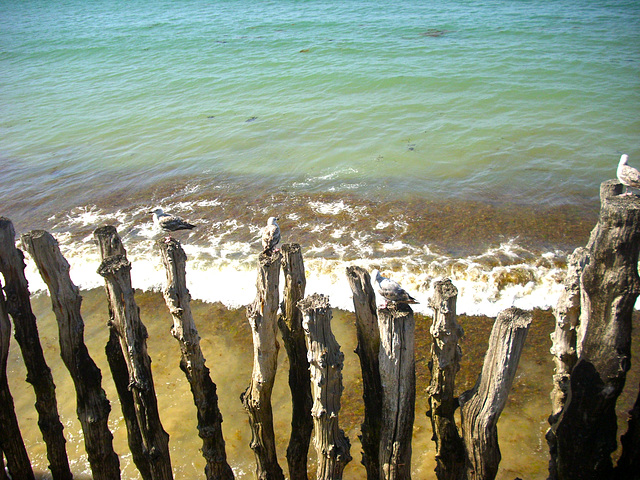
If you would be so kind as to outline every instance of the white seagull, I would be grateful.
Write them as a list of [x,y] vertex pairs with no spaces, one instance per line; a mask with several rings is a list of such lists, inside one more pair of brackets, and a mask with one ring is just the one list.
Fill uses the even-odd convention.
[[625,195],[629,195],[633,194],[629,191],[629,187],[640,188],[640,172],[636,169],[628,165],[627,164],[628,158],[628,154],[623,154],[620,159],[620,161],[617,170],[617,177],[620,182],[625,186]]
[[406,292],[396,281],[383,277],[377,269],[372,271],[371,276],[372,276],[374,285],[377,291],[385,300],[385,308],[388,302],[411,304],[420,303]]
[[267,225],[263,228],[262,233],[262,244],[264,253],[270,253],[275,250],[276,245],[280,242],[281,237],[280,228],[277,222],[278,218],[274,217],[270,217],[267,222]]
[[159,229],[166,231],[187,230],[195,229],[195,225],[189,223],[177,216],[164,213],[160,207],[151,212],[153,215],[154,226]]

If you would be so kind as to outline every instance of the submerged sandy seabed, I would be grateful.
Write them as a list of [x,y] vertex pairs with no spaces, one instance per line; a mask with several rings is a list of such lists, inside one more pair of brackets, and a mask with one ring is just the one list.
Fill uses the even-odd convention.
[[[549,336],[555,323],[550,312],[536,310],[509,400],[498,424],[499,440],[502,457],[498,479],[528,478],[532,479],[547,478],[548,448],[544,439],[550,407],[549,394],[553,369]],[[254,478],[255,460],[249,446],[251,435],[246,414],[239,399],[240,394],[249,384],[252,366],[251,332],[243,309],[229,310],[220,305],[193,301],[192,309],[201,338],[201,344],[212,378],[217,385],[228,459],[238,479]],[[196,412],[187,380],[178,367],[180,356],[178,343],[169,332],[172,322],[161,294],[156,292],[138,292],[136,298],[141,310],[141,317],[149,332],[148,345],[163,426],[170,436],[171,459],[176,479],[204,478],[204,460],[200,454],[201,441],[197,434]],[[80,425],[75,412],[75,395],[72,382],[59,356],[57,327],[48,296],[42,295],[32,301],[47,362],[52,369],[72,470],[76,478],[90,478]],[[353,313],[335,309],[332,328],[345,356],[343,397],[339,423],[350,439],[353,461],[346,466],[344,477],[357,480],[366,479],[358,437],[363,416],[362,385],[359,363],[354,351],[357,344]],[[90,353],[102,371],[104,388],[111,403],[110,426],[114,434],[114,447],[120,458],[123,480],[140,478],[128,452],[124,422],[104,351],[108,336],[106,299],[101,288],[84,292],[83,311],[86,342]],[[430,377],[427,364],[431,339],[429,333],[430,318],[417,315],[416,320],[416,356],[417,388],[412,463],[413,477],[417,479],[435,478],[435,451],[429,419],[425,415],[427,404],[426,390]],[[17,343],[12,339],[8,368],[9,382],[23,436],[35,471],[48,478],[46,453],[37,424],[33,390],[24,380],[26,374]],[[461,342],[463,352],[462,367],[457,379],[458,393],[472,387],[480,370],[493,318],[461,316],[459,320],[465,330],[465,336]],[[280,463],[286,473],[286,448],[290,431],[290,395],[287,383],[288,361],[283,347],[279,355],[279,368],[272,398],[275,428]],[[625,391],[619,401],[619,432],[626,432],[625,413],[635,402],[640,376],[640,367],[633,361]],[[634,323],[633,359],[640,355],[638,329],[640,322],[636,316]],[[315,472],[315,451],[310,446],[310,472]]]

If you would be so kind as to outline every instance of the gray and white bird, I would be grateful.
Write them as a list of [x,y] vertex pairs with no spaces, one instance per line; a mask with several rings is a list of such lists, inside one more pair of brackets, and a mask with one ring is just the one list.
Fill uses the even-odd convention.
[[263,228],[262,233],[262,240],[263,252],[269,254],[274,251],[281,238],[280,228],[277,222],[278,218],[274,217],[270,217],[267,222],[267,225]]
[[637,169],[627,165],[628,159],[628,155],[626,154],[621,155],[619,164],[617,170],[617,177],[620,182],[625,186],[625,195],[629,195],[633,194],[629,191],[629,187],[640,188],[640,173]]
[[382,276],[377,269],[372,271],[371,276],[373,280],[373,284],[377,291],[385,300],[385,308],[388,302],[411,304],[417,304],[419,302],[405,291],[397,282],[388,278]]
[[165,214],[161,208],[157,208],[151,212],[153,215],[154,226],[158,229],[165,231],[190,230],[196,227],[194,225],[189,223],[180,217],[166,213]]

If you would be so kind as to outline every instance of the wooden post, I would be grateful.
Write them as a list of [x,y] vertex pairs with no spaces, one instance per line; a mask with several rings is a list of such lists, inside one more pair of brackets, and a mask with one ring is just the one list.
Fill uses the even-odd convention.
[[[105,348],[106,355],[119,398],[128,436],[128,443],[134,463],[138,469],[143,480],[152,480],[151,468],[149,464],[149,460],[145,454],[142,436],[136,415],[133,394],[129,387],[129,374],[126,361],[120,345],[119,336],[115,327],[114,315],[110,304],[108,304],[109,314],[109,339]],[[126,251],[114,226],[100,227],[94,231],[94,237],[98,245],[102,260],[114,255],[126,255]]]
[[38,334],[35,316],[32,311],[27,281],[24,272],[25,267],[23,254],[15,245],[15,230],[10,220],[0,216],[0,270],[5,280],[4,292],[5,291],[7,311],[14,321],[15,337],[20,347],[27,371],[27,382],[31,383],[34,389],[36,398],[35,406],[38,413],[38,423],[46,445],[50,469],[54,480],[71,480],[72,476],[66,451],[62,424],[59,418],[53,380],[50,369],[46,363]]
[[[14,479],[34,480],[34,476],[15,413],[14,403],[9,388],[6,369],[10,342],[11,328],[4,295],[2,291],[2,284],[0,281],[0,424],[3,432],[0,436],[0,461],[3,453],[7,459],[7,465],[9,472]],[[0,462],[0,473],[5,473],[4,460]]]
[[412,309],[405,303],[391,303],[385,308],[378,309],[378,318],[381,346],[379,354],[379,364],[382,387],[382,406],[379,456],[381,480],[403,480],[411,478],[412,435],[415,412],[415,361],[414,346],[415,324]]
[[615,405],[624,385],[631,358],[631,332],[633,308],[640,289],[637,267],[640,244],[640,197],[633,195],[622,195],[622,186],[615,179],[602,183],[600,192],[601,204],[600,218],[587,243],[585,264],[580,279],[580,313],[576,344],[578,360],[571,373],[569,395],[562,411],[553,424],[547,436],[551,449],[550,477],[561,479],[582,478],[607,479],[614,475],[611,454],[617,447],[617,431]]
[[458,290],[449,279],[435,282],[435,292],[428,305],[434,310],[434,316],[430,331],[433,341],[429,366],[431,373],[431,382],[428,390],[430,410],[426,413],[431,419],[434,440],[436,444],[436,475],[439,480],[458,480],[465,475],[464,445],[455,423],[454,413],[458,405],[458,399],[454,396],[455,386],[455,377],[460,368],[460,361],[462,354],[458,341],[465,333],[456,320],[456,306]]
[[318,457],[317,480],[341,480],[346,465],[351,461],[350,450],[350,443],[343,430],[339,428],[340,399],[343,390],[342,375],[344,356],[331,330],[332,311],[327,297],[318,294],[314,294],[297,303],[304,316],[303,322],[311,371],[312,392],[314,401],[312,412],[315,429],[314,444]]
[[498,419],[504,408],[516,373],[520,357],[532,318],[529,312],[513,307],[500,312],[493,326],[481,373],[474,387],[460,395],[459,400],[461,408],[463,440],[465,444],[467,460],[467,480],[490,480],[495,478],[501,458],[498,442],[497,427]]
[[72,282],[69,274],[70,266],[60,252],[57,241],[47,232],[38,229],[21,236],[23,245],[34,261],[49,290],[53,309],[58,323],[61,356],[73,380],[76,392],[77,413],[83,430],[86,449],[94,480],[120,479],[119,459],[113,448],[113,436],[108,427],[108,419],[111,407],[101,384],[102,380],[101,372],[89,354],[84,341],[84,324],[81,314],[81,306],[82,298],[76,285]]
[[277,460],[271,401],[271,395],[277,368],[278,343],[276,339],[279,279],[281,260],[281,252],[274,252],[270,254],[260,253],[258,264],[257,293],[253,304],[247,308],[247,315],[252,331],[254,350],[253,372],[250,384],[240,398],[248,414],[252,435],[251,446],[256,458],[256,476],[258,480],[284,480],[283,472]]
[[227,461],[222,429],[222,417],[218,405],[217,389],[209,374],[199,342],[200,338],[190,308],[190,295],[186,285],[186,254],[178,241],[167,236],[157,242],[165,268],[167,277],[167,286],[163,292],[165,300],[173,319],[172,335],[178,340],[181,350],[180,367],[189,381],[197,411],[199,435],[203,442],[202,452],[206,462],[205,472],[207,480],[234,480],[234,474]]
[[313,426],[313,420],[311,414],[313,403],[304,331],[302,327],[302,313],[297,307],[298,302],[303,299],[306,283],[304,264],[300,244],[282,244],[281,250],[283,255],[282,265],[285,283],[281,309],[282,314],[279,319],[278,324],[289,360],[289,385],[292,397],[292,409],[291,432],[287,453],[290,480],[307,480],[307,467],[308,453]]
[[120,254],[107,257],[102,262],[97,272],[105,278],[106,291],[113,316],[113,323],[117,332],[129,374],[129,387],[133,394],[136,415],[144,446],[144,452],[148,459],[151,470],[151,475],[154,480],[173,478],[168,445],[169,436],[164,430],[160,421],[151,369],[151,364],[146,345],[147,331],[140,319],[138,306],[135,301],[130,275],[131,265],[124,255]]
[[379,463],[380,434],[383,406],[382,401],[382,389],[379,365],[380,335],[378,324],[376,301],[369,273],[363,268],[351,265],[347,269],[347,277],[352,291],[356,320],[357,342],[356,352],[360,361],[363,383],[364,418],[361,427],[362,463],[365,467],[368,480],[379,480],[380,476]]

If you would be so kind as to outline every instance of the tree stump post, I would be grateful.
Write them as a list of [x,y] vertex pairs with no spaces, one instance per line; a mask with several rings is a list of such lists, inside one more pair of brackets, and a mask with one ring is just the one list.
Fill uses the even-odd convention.
[[552,424],[547,436],[551,450],[550,477],[564,480],[576,478],[607,479],[614,475],[611,454],[617,447],[617,430],[615,404],[624,386],[627,371],[630,367],[632,314],[635,302],[640,290],[640,280],[637,269],[640,240],[640,197],[633,195],[622,195],[622,185],[614,179],[602,183],[600,191],[601,205],[600,217],[586,247],[586,256],[580,279],[580,313],[576,339],[577,361],[571,372],[568,396],[563,409],[556,417],[552,417]]
[[167,286],[163,292],[166,304],[173,318],[172,334],[180,344],[181,354],[180,368],[185,374],[190,384],[197,411],[198,431],[203,443],[202,453],[206,461],[205,473],[207,480],[234,480],[234,474],[227,461],[225,446],[222,430],[222,416],[218,406],[217,387],[210,377],[200,345],[200,338],[190,308],[190,295],[186,285],[186,255],[179,242],[169,236],[157,242],[167,277]]
[[317,480],[341,480],[345,466],[351,461],[350,450],[350,443],[343,430],[339,428],[340,401],[343,389],[342,372],[344,357],[331,330],[332,311],[327,296],[314,294],[299,302],[298,306],[303,314],[303,326],[305,333],[311,373],[312,392],[314,401],[312,412],[315,430],[314,443],[318,457]]
[[465,445],[467,461],[466,461],[467,480],[490,480],[495,478],[501,458],[498,442],[497,427],[498,419],[504,408],[515,376],[520,357],[532,318],[529,312],[513,307],[500,312],[494,324],[490,337],[481,373],[474,387],[460,395],[459,400],[461,408],[463,440]]
[[[10,343],[11,327],[6,307],[4,294],[2,290],[2,285],[0,281],[0,422],[3,432],[0,436],[0,460],[1,460],[3,452],[6,457],[8,471],[14,479],[34,480],[34,476],[29,459],[19,427],[12,396],[9,388],[6,370]],[[0,474],[5,472],[4,462],[0,461]]]
[[380,478],[384,480],[407,480],[411,478],[412,433],[415,414],[415,354],[414,349],[415,323],[412,309],[405,303],[391,303],[385,308],[378,309],[378,320],[381,346],[379,354],[379,364],[382,389],[382,408],[379,455],[380,469]]
[[347,269],[347,277],[352,291],[356,322],[357,338],[357,345],[355,353],[359,356],[363,382],[364,418],[361,427],[362,463],[365,467],[368,480],[380,480],[379,459],[380,438],[382,403],[382,389],[379,364],[380,334],[378,323],[376,301],[369,273],[363,268],[356,266],[351,266]]
[[306,282],[304,264],[300,244],[282,244],[281,250],[283,257],[282,266],[285,284],[281,309],[282,314],[279,319],[278,324],[289,360],[289,385],[292,397],[292,409],[291,434],[287,452],[287,457],[290,480],[307,480],[307,467],[308,453],[313,427],[313,420],[311,414],[313,403],[304,331],[302,327],[302,313],[297,307],[298,302],[304,298]]
[[455,377],[460,368],[460,361],[462,354],[458,341],[465,333],[456,320],[456,305],[458,291],[449,278],[435,283],[435,292],[428,305],[434,310],[434,317],[430,330],[433,340],[429,365],[432,380],[428,389],[430,411],[426,413],[431,419],[433,434],[432,438],[436,444],[436,475],[439,480],[459,480],[465,476],[464,445],[455,423],[454,413],[458,405],[458,400],[455,396]]
[[[148,458],[145,454],[142,436],[136,415],[135,404],[132,392],[129,388],[129,374],[126,361],[120,345],[119,335],[115,327],[114,315],[110,303],[108,303],[109,315],[108,325],[109,329],[109,339],[105,347],[105,351],[107,359],[118,395],[127,431],[128,445],[131,452],[133,461],[140,473],[143,480],[152,480],[151,469]],[[104,226],[94,230],[94,238],[98,246],[102,260],[114,255],[126,255],[126,251],[114,226]],[[105,292],[109,293],[105,284]]]
[[65,446],[66,441],[63,434],[63,426],[59,418],[53,380],[50,369],[46,363],[38,334],[35,316],[32,311],[27,281],[24,272],[25,266],[23,253],[15,245],[15,230],[10,220],[0,216],[0,270],[5,280],[4,290],[7,310],[14,322],[15,337],[20,347],[27,371],[27,382],[33,386],[36,398],[35,406],[38,413],[38,421],[46,446],[49,465],[54,480],[71,480],[72,478]]
[[258,480],[284,480],[283,472],[277,460],[271,401],[271,396],[277,368],[277,358],[279,347],[276,337],[277,327],[277,315],[279,300],[279,279],[281,260],[281,252],[274,252],[270,254],[260,253],[258,264],[257,292],[255,300],[247,309],[247,315],[252,331],[254,350],[253,370],[250,385],[240,397],[248,416],[252,434],[251,446],[256,458],[256,476]]
[[59,250],[58,243],[48,232],[37,230],[21,236],[22,243],[34,261],[49,290],[53,309],[58,325],[61,356],[73,380],[76,392],[77,413],[83,430],[85,445],[94,480],[120,479],[119,459],[113,448],[113,436],[108,427],[108,419],[111,407],[102,386],[102,374],[91,357],[84,342],[84,324],[81,314],[81,297],[77,286],[72,283],[69,273],[70,266]]
[[104,258],[97,272],[105,278],[107,295],[113,317],[113,323],[117,332],[129,374],[129,387],[133,394],[136,416],[141,433],[145,453],[150,466],[152,479],[157,480],[173,479],[168,444],[169,436],[163,428],[159,416],[151,369],[151,360],[148,355],[146,343],[147,331],[140,319],[139,309],[135,301],[130,275],[131,265],[125,255],[119,254]]

